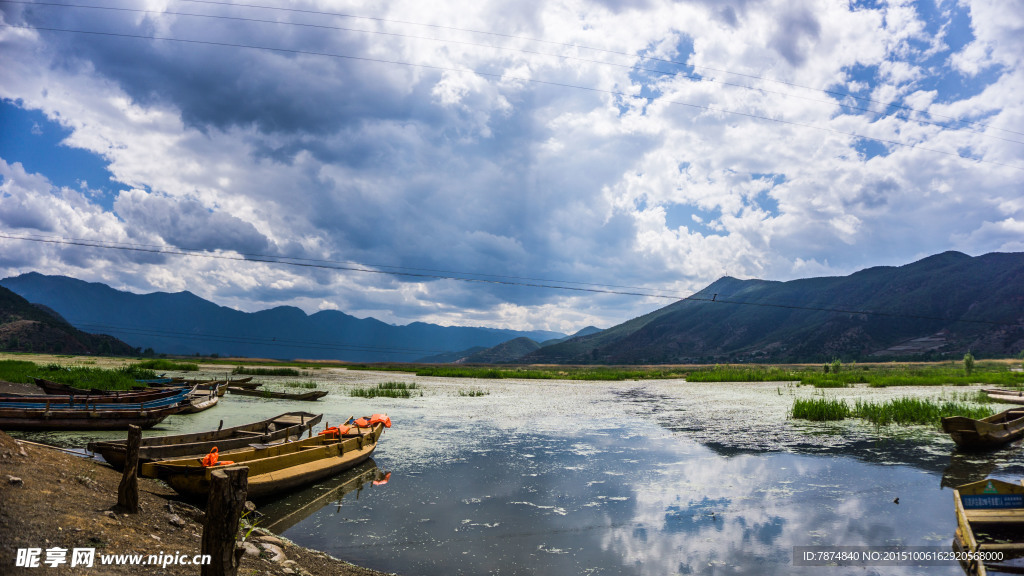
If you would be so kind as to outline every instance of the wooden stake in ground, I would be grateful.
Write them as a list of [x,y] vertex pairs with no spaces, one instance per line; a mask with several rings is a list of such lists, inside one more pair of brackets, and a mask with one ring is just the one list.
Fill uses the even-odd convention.
[[141,427],[134,425],[129,425],[126,452],[126,459],[122,479],[118,488],[118,509],[125,513],[139,514],[139,499],[138,492],[137,471],[141,438]]
[[235,546],[240,518],[246,501],[248,468],[239,466],[215,470],[211,474],[211,486],[205,515],[201,554],[210,555],[211,563],[201,567],[201,576],[236,576],[241,556],[235,554]]

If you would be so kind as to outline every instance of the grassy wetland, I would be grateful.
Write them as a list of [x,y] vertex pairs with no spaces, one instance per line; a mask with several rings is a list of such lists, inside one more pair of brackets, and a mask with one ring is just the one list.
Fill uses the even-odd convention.
[[[817,574],[791,565],[793,545],[887,545],[896,534],[904,545],[946,545],[956,529],[948,487],[987,475],[1014,480],[1024,474],[1024,461],[1018,449],[964,457],[935,425],[944,408],[1003,410],[978,393],[986,382],[1020,365],[978,360],[969,385],[953,379],[957,365],[841,365],[838,373],[860,378],[834,387],[815,385],[811,375],[824,374],[823,365],[623,367],[603,370],[623,379],[581,378],[598,372],[591,367],[493,367],[502,377],[420,375],[412,366],[397,370],[348,369],[342,365],[290,365],[299,375],[266,375],[255,378],[271,389],[314,386],[332,393],[313,404],[229,395],[214,409],[194,415],[169,417],[153,434],[191,432],[248,422],[291,410],[323,412],[325,423],[335,424],[353,416],[384,412],[394,421],[374,455],[372,464],[391,475],[387,485],[366,484],[356,497],[330,497],[318,485],[287,496],[288,527],[279,533],[296,542],[373,569],[406,574],[486,573],[511,558],[528,572],[557,574],[610,573],[629,575],[707,573],[706,567],[742,574]],[[52,364],[119,371],[133,360],[18,356],[41,370]],[[225,377],[234,367],[274,369],[284,366],[235,360],[218,363],[199,361],[190,378]],[[28,438],[75,447],[85,445],[86,436],[66,434]],[[875,374],[904,376],[901,385],[871,385]],[[813,421],[794,414],[798,402],[825,414]],[[893,566],[887,574],[918,574]],[[754,371],[761,378],[731,382]],[[323,498],[323,507],[306,507],[306,502]],[[912,380],[929,372],[938,378]],[[956,574],[936,569],[929,574]]]

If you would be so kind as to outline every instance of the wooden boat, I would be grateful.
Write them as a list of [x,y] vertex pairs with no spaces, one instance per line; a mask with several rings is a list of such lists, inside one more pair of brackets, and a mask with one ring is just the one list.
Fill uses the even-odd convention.
[[[145,437],[141,440],[139,460],[142,463],[193,456],[200,457],[208,453],[212,447],[217,446],[223,450],[229,450],[247,447],[250,443],[268,443],[292,437],[299,437],[321,421],[323,415],[304,412],[288,412],[265,420],[213,431],[166,436]],[[126,446],[126,440],[90,442],[87,446],[88,450],[99,454],[111,465],[120,470],[124,466]]]
[[192,414],[204,411],[217,405],[220,398],[216,393],[210,392],[193,392],[189,397],[189,405],[184,408],[181,412],[183,414]]
[[1013,404],[1024,405],[1024,396],[1016,395],[1005,395],[1001,394],[987,393],[989,398],[994,401]]
[[[52,400],[59,397],[95,398],[102,402],[110,403],[129,402],[138,402],[147,399],[154,399],[173,395],[177,392],[174,388],[158,389],[147,388],[128,390],[107,390],[91,389],[87,390],[43,379],[35,378],[35,384],[44,391],[44,395],[33,394],[16,395],[17,398],[35,398],[45,402],[46,397]],[[6,397],[15,395],[3,395]]]
[[251,382],[229,381],[226,387],[242,388],[252,390],[264,385],[260,382]]
[[167,384],[183,384],[186,379],[183,377],[170,377],[172,378],[160,377],[162,378],[150,379],[136,379],[135,381],[141,384],[151,385],[152,384],[164,385]]
[[974,449],[998,447],[1024,436],[1024,408],[1014,408],[986,418],[978,420],[960,416],[948,417],[941,420],[943,430],[950,435],[955,443],[960,447]]
[[21,402],[0,402],[0,430],[105,430],[126,429],[130,424],[146,428],[152,427],[168,416],[179,412],[182,408],[181,404],[187,400],[188,390],[182,390],[173,396],[137,403],[109,403],[83,402],[69,403],[51,402],[43,403]]
[[233,394],[243,395],[267,398],[307,401],[314,401],[327,395],[330,391],[320,390],[314,390],[302,393],[295,393],[277,392],[266,390],[259,390],[242,388],[229,386],[227,390]]
[[[986,576],[990,571],[1022,573],[1024,564],[1018,561],[1024,560],[1024,484],[1015,484],[993,479],[986,479],[960,486],[953,491],[958,526],[954,541],[954,548],[961,552],[981,553],[982,559],[967,561],[961,560],[961,564],[968,574]],[[996,553],[1003,559],[997,562],[987,557],[991,553]]]
[[76,387],[39,378],[34,378],[35,385],[44,391],[43,393],[57,395],[80,394],[92,393],[90,394],[114,394],[126,392],[137,392],[151,390],[146,386],[137,386],[133,387],[128,391],[116,391],[96,389],[97,388],[85,389]]
[[232,386],[236,386],[249,383],[254,377],[251,376],[238,379],[228,379],[227,383]]
[[136,409],[142,405],[153,406],[184,401],[192,389],[186,388],[141,392],[127,392],[119,395],[109,394],[72,394],[68,395],[34,394],[16,395],[12,394],[0,395],[0,406],[15,407],[73,408],[86,406],[107,409]]
[[[367,460],[374,451],[386,424],[382,419],[358,428],[352,419],[345,425],[349,428],[342,434],[323,434],[303,440],[220,453],[218,457],[249,469],[247,498],[256,499],[283,493],[291,489],[339,474]],[[169,460],[144,464],[140,468],[140,475],[162,479],[181,495],[192,498],[205,498],[209,490],[211,472],[222,466],[204,466],[203,458]]]

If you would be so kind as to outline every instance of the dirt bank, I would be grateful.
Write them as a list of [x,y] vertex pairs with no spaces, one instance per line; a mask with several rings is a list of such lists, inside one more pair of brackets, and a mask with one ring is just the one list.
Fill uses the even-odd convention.
[[[196,566],[169,565],[165,566],[100,565],[100,556],[120,554],[161,555],[183,555],[190,559],[200,553],[203,511],[173,499],[174,492],[160,481],[139,478],[141,514],[127,515],[114,512],[121,474],[98,462],[56,450],[19,442],[0,431],[0,574],[66,574],[70,575],[147,574],[194,576],[200,572]],[[358,567],[315,551],[293,545],[289,542],[258,531],[249,535],[248,541],[254,545],[243,559],[239,575],[383,576],[380,572]],[[38,568],[16,568],[18,549],[42,548]],[[73,548],[96,549],[93,568],[70,566]],[[65,563],[54,568],[46,564],[48,547],[66,549]]]

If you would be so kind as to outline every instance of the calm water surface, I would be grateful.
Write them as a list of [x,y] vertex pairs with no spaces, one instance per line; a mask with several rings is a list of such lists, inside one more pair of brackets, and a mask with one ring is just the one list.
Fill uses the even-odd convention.
[[[337,479],[261,506],[266,525],[298,543],[367,567],[409,575],[492,574],[603,574],[626,575],[713,574],[962,574],[960,567],[793,567],[792,547],[812,545],[904,545],[949,547],[955,530],[951,486],[989,476],[1017,482],[1024,473],[1020,448],[982,456],[957,454],[948,439],[927,429],[905,432],[881,431],[855,422],[832,427],[798,424],[785,419],[794,395],[811,395],[813,391],[761,385],[702,385],[674,382],[614,383],[448,381],[403,377],[421,384],[425,396],[408,399],[358,399],[345,396],[345,381],[328,384],[340,390],[315,405],[227,397],[222,407],[167,425],[159,433],[243,422],[289,410],[317,408],[332,423],[354,414],[388,411],[395,424],[384,436],[372,462]],[[484,397],[458,396],[467,389],[488,389]],[[918,389],[902,389],[881,394],[911,395]],[[387,484],[373,484],[389,471]]]

